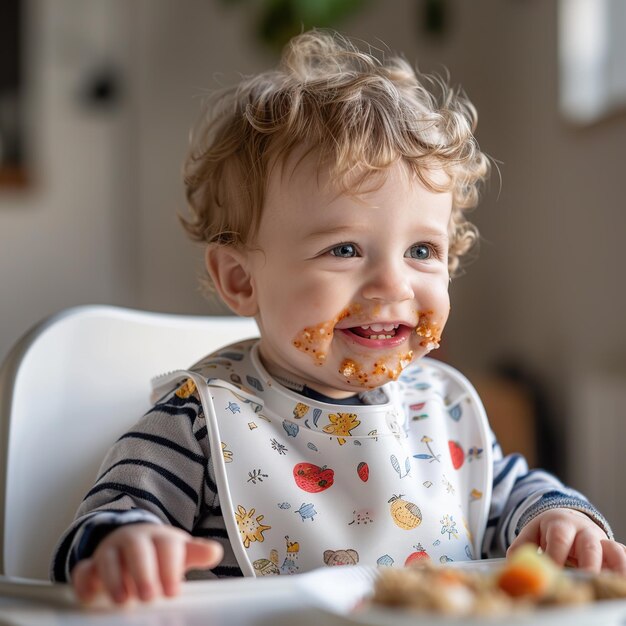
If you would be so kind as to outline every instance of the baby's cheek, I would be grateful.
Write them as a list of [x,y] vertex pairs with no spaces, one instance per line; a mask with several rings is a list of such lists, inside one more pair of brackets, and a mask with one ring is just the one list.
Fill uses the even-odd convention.
[[317,365],[323,365],[326,359],[327,353],[333,337],[333,329],[334,325],[330,322],[325,322],[315,326],[307,327],[300,332],[294,339],[292,343],[295,348],[311,356],[311,357]]
[[341,311],[331,320],[325,321],[313,326],[305,327],[292,341],[292,345],[297,349],[311,356],[311,357],[317,365],[323,365],[326,361],[327,356],[333,337],[335,325],[344,319],[360,312],[361,307],[356,304],[345,308]]
[[420,339],[419,345],[428,351],[439,348],[443,329],[443,325],[432,310],[425,312],[419,312],[418,325],[414,331]]

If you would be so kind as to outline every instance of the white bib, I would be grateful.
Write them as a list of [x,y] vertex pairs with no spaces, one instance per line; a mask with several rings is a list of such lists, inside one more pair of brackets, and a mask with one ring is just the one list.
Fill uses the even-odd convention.
[[158,381],[160,385],[188,377],[187,392],[198,389],[205,413],[221,509],[233,549],[244,576],[303,572],[325,565],[360,564],[398,566],[423,558],[441,562],[478,558],[487,519],[492,483],[492,455],[488,425],[482,404],[468,381],[452,368],[427,358],[407,368],[399,380],[383,386],[388,402],[375,405],[330,405],[305,398],[276,382],[261,365],[255,340],[226,347],[195,365],[191,370],[174,372]]

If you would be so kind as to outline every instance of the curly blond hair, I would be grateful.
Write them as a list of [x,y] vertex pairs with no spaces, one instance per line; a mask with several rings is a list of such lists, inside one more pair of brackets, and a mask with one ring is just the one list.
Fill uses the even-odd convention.
[[[188,234],[197,241],[244,247],[252,242],[259,226],[267,180],[274,164],[283,162],[299,147],[318,154],[319,162],[328,164],[334,181],[338,181],[344,191],[356,190],[365,178],[402,160],[431,191],[450,191],[454,200],[450,225],[449,267],[451,275],[457,271],[460,258],[469,251],[477,239],[477,229],[466,219],[466,212],[478,203],[478,186],[489,174],[489,160],[480,150],[474,136],[477,119],[476,109],[462,93],[449,87],[445,80],[416,72],[401,56],[379,59],[370,52],[360,51],[353,43],[336,33],[313,30],[295,37],[286,45],[278,69],[244,79],[240,84],[215,94],[198,126],[183,171],[191,220],[181,219]],[[449,183],[435,185],[427,174],[435,167],[445,170]]]

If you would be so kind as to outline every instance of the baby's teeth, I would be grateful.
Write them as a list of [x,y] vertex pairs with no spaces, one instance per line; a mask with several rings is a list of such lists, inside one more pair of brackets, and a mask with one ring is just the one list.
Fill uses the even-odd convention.
[[[366,331],[369,330],[375,333],[380,333],[383,331],[389,332],[397,329],[399,325],[387,323],[385,324],[379,323],[368,325],[361,325],[360,328]],[[393,335],[383,334],[378,334],[376,335],[372,334],[370,338],[373,339],[389,339],[393,337]]]
[[385,324],[379,323],[368,325],[362,325],[360,329],[367,330],[371,330],[374,332],[388,331],[387,332],[397,329],[398,325],[397,324],[387,323]]

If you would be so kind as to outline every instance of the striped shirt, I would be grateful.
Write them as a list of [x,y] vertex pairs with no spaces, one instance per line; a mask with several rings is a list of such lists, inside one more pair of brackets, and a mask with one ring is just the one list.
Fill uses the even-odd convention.
[[[98,544],[110,532],[123,525],[135,523],[169,524],[197,536],[218,541],[224,547],[224,559],[214,569],[191,572],[187,578],[208,578],[241,576],[227,533],[217,491],[203,409],[197,393],[187,397],[179,397],[174,390],[162,399],[128,432],[115,443],[106,456],[95,484],[82,501],[73,523],[61,538],[56,548],[51,567],[51,579],[60,582],[69,581],[71,570],[78,561],[91,556]],[[481,554],[482,558],[501,557],[525,524],[547,509],[564,507],[579,510],[590,516],[612,538],[611,530],[603,516],[578,492],[563,485],[556,477],[542,470],[529,470],[524,458],[517,454],[504,457],[494,435],[492,443],[494,463],[492,502]],[[362,394],[362,402],[373,404],[380,402],[380,395]]]

